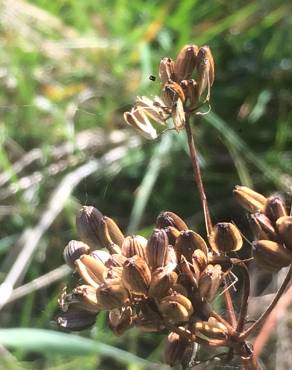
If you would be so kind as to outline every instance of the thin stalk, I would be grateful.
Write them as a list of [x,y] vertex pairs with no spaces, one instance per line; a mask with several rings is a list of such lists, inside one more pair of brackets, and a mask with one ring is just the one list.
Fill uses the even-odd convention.
[[186,119],[185,126],[187,135],[188,143],[191,159],[193,170],[195,181],[199,194],[203,209],[204,213],[205,220],[205,224],[208,238],[211,233],[212,229],[212,223],[209,210],[207,199],[204,188],[197,152],[190,124],[189,116],[190,115],[186,114]]
[[260,316],[258,320],[245,331],[240,335],[240,339],[242,340],[246,339],[249,335],[258,329],[264,323],[266,319],[274,308],[285,290],[290,281],[292,274],[292,265],[290,265],[290,267],[284,280],[276,295],[271,303],[265,312]]
[[236,318],[234,306],[232,300],[228,287],[225,277],[224,280],[224,296],[225,304],[227,309],[227,313],[229,321],[234,329],[237,325],[237,320]]
[[248,308],[248,300],[250,292],[250,280],[248,270],[245,264],[243,263],[242,263],[238,265],[241,267],[243,274],[243,293],[241,301],[241,307],[238,320],[236,331],[239,333],[243,330],[246,317]]

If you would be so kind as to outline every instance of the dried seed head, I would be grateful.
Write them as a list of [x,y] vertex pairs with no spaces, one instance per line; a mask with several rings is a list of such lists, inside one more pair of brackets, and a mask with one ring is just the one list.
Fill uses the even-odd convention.
[[86,244],[80,241],[72,240],[67,244],[67,245],[64,250],[63,255],[65,261],[67,265],[73,269],[75,268],[75,262],[81,255],[85,254],[89,254],[90,250],[90,247]]
[[170,226],[175,228],[180,231],[185,230],[189,229],[188,228],[184,221],[177,215],[173,212],[169,211],[164,211],[159,214],[156,220],[156,224],[157,228],[165,228]]
[[208,102],[210,95],[210,89],[214,81],[214,61],[209,47],[208,46],[204,46],[199,49],[199,50],[197,54],[197,62],[196,66],[198,74],[197,81],[198,90],[198,94],[200,97],[207,88],[207,95],[206,99]]
[[95,313],[89,313],[88,311],[77,309],[72,309],[62,313],[58,315],[56,319],[57,325],[63,329],[65,329],[71,331],[77,331],[84,330],[89,328],[93,325],[95,324],[97,314]]
[[251,189],[245,186],[239,186],[237,185],[233,191],[233,193],[236,199],[241,206],[250,212],[255,212],[262,211],[266,203],[267,199],[267,198]]
[[165,105],[161,99],[160,98],[156,96],[154,100],[152,100],[145,96],[141,96],[143,97],[137,97],[135,105],[135,107],[138,111],[142,111],[143,113],[144,114],[154,121],[159,124],[164,125],[166,120],[169,116],[168,112],[165,109]]
[[92,295],[93,293],[95,297],[95,288],[88,285],[83,285],[74,289],[72,293],[67,293],[66,286],[62,291],[58,299],[59,306],[63,312],[67,312],[69,310],[81,310],[86,311],[91,314],[94,313],[96,314],[100,309]]
[[171,58],[165,57],[160,62],[159,71],[159,75],[162,85],[164,85],[169,82],[168,81],[172,80],[173,81],[175,80],[174,71],[174,62]]
[[116,336],[117,335],[122,335],[125,331],[131,327],[132,321],[132,309],[129,305],[125,307],[120,308],[122,309],[114,309],[109,312],[109,326]]
[[282,268],[290,265],[292,261],[292,253],[286,248],[281,244],[273,241],[267,240],[258,240],[253,243],[253,255],[257,263],[262,267],[268,270],[272,271],[276,271]]
[[276,225],[277,229],[281,239],[287,248],[291,250],[289,251],[292,251],[292,216],[282,216],[277,220]]
[[284,199],[280,196],[279,195],[275,195],[268,198],[265,205],[264,210],[265,215],[273,222],[276,222],[278,218],[285,216],[287,216],[287,213]]
[[175,293],[170,296],[164,297],[160,302],[158,306],[161,313],[164,318],[164,320],[172,324],[188,321],[193,312],[192,302],[186,297],[180,294]]
[[124,236],[123,234],[116,223],[110,218],[106,216],[105,216],[100,220],[99,227],[99,235],[100,239],[105,247],[108,249],[111,254],[116,253],[120,253],[120,249],[122,245],[124,240]]
[[145,138],[149,140],[153,140],[157,138],[158,137],[157,133],[155,129],[152,125],[150,121],[147,117],[143,110],[139,109],[132,109],[131,112],[125,112],[123,116],[126,123],[132,127],[137,131]]
[[149,289],[148,295],[153,298],[160,299],[168,294],[170,289],[173,287],[177,280],[177,273],[168,267],[160,267],[155,270],[152,275],[151,283]]
[[255,213],[250,215],[250,220],[253,231],[256,238],[264,240],[265,239],[277,240],[277,234],[269,218],[262,213],[258,212]]
[[209,264],[202,273],[199,280],[199,290],[201,297],[205,299],[210,302],[214,299],[223,277],[222,269],[220,265],[211,265]]
[[175,75],[177,79],[177,81],[181,81],[186,79],[190,79],[196,65],[196,58],[199,48],[195,45],[185,45],[180,51],[175,61],[174,66]]
[[92,206],[83,206],[80,210],[76,218],[76,225],[79,237],[85,243],[93,250],[96,249],[102,245],[101,241],[98,234],[99,223],[103,216],[99,210]]
[[203,238],[198,234],[191,230],[183,230],[185,231],[181,231],[180,236],[177,238],[175,246],[175,250],[177,254],[178,260],[180,260],[182,255],[190,262],[192,262],[192,256],[195,250],[199,249],[202,250],[205,254],[207,257],[208,250],[207,246]]
[[149,268],[147,264],[144,259],[136,255],[127,259],[125,262],[123,267],[122,278],[123,283],[128,290],[135,293],[140,294],[146,294],[148,290],[150,284],[151,278],[151,273]]
[[188,340],[178,335],[177,333],[171,332],[168,336],[165,344],[164,353],[164,362],[167,364],[172,367],[181,363],[182,358],[188,344]]
[[165,230],[161,229],[154,229],[154,230],[148,241],[146,248],[146,252],[148,263],[152,271],[159,267],[161,267],[165,266],[168,260],[168,239]]
[[222,223],[217,223],[214,227],[212,232],[209,238],[209,242],[211,247],[214,252],[219,253],[225,253],[241,249],[243,242],[240,232],[236,226],[231,223],[221,222]]
[[142,236],[138,235],[136,236],[129,236],[125,238],[123,243],[122,246],[122,250],[121,250],[123,255],[129,258],[130,257],[137,255],[146,260],[146,251],[147,239]]
[[127,301],[128,299],[128,293],[126,289],[120,284],[114,283],[108,283],[100,286],[96,291],[97,301],[104,309],[109,310],[122,307]]

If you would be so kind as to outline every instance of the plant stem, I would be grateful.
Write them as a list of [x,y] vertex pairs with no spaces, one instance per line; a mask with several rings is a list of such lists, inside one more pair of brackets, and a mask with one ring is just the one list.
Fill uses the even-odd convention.
[[243,274],[243,293],[241,301],[241,307],[238,320],[236,331],[239,333],[243,330],[248,308],[248,300],[250,292],[250,279],[247,267],[244,263],[239,264],[240,268],[241,267]]
[[203,209],[204,213],[206,229],[207,233],[208,238],[212,230],[212,223],[209,210],[207,199],[205,192],[201,174],[198,156],[193,136],[192,131],[190,124],[189,114],[186,114],[186,119],[185,126],[187,135],[188,143],[191,159],[193,170],[195,181],[199,194]]

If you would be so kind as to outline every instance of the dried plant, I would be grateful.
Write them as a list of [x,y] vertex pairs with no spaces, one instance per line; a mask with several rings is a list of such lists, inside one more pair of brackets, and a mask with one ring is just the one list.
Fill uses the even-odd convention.
[[[204,212],[207,240],[187,226],[184,220],[171,211],[162,212],[157,218],[155,227],[148,239],[138,235],[125,237],[115,222],[94,207],[83,206],[77,216],[77,228],[81,241],[72,240],[64,249],[65,262],[80,275],[79,285],[69,294],[65,288],[59,298],[61,312],[56,320],[60,327],[75,331],[90,327],[95,323],[96,317],[101,310],[107,310],[110,329],[119,336],[135,325],[142,331],[167,333],[164,357],[166,363],[172,366],[180,364],[185,368],[195,367],[198,346],[217,347],[227,347],[229,351],[221,356],[221,360],[228,363],[234,354],[241,356],[242,369],[261,369],[249,340],[263,324],[287,287],[291,278],[292,244],[292,217],[288,213],[284,200],[278,196],[266,197],[245,186],[235,186],[234,194],[240,205],[248,211],[254,232],[253,257],[261,269],[276,272],[285,267],[290,266],[288,273],[274,299],[264,313],[249,327],[246,319],[250,285],[250,275],[245,261],[233,256],[233,252],[241,249],[243,244],[241,233],[233,223],[227,222],[212,223],[199,165],[190,121],[202,112],[198,111],[203,104],[209,104],[211,88],[214,80],[214,62],[209,46],[186,45],[179,53],[176,59],[162,58],[159,68],[162,95],[153,99],[138,97],[132,110],[124,114],[125,121],[148,139],[155,139],[159,135],[154,127],[155,123],[162,127],[171,119],[177,131],[186,130],[194,176]],[[227,283],[227,277],[235,265],[241,270],[242,286],[240,313],[235,312],[231,295]],[[224,294],[227,317],[213,309],[212,303],[219,294]]]

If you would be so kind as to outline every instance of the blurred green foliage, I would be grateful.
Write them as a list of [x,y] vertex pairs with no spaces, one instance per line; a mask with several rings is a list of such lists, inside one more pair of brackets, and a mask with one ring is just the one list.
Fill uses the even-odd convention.
[[[216,78],[211,97],[212,112],[196,122],[194,130],[200,153],[204,179],[213,217],[217,220],[233,220],[245,228],[245,217],[232,198],[232,187],[240,182],[267,194],[278,190],[291,197],[292,173],[291,85],[292,81],[292,28],[291,3],[280,0],[257,1],[227,0],[142,1],[106,0],[18,1],[1,0],[0,6],[0,169],[1,228],[0,235],[1,282],[10,268],[19,250],[14,245],[24,231],[37,225],[53,192],[68,173],[90,160],[107,154],[115,145],[107,142],[94,151],[77,148],[76,141],[79,134],[100,128],[103,136],[93,138],[103,141],[114,132],[135,135],[123,122],[122,113],[130,107],[137,94],[153,95],[159,91],[159,83],[150,81],[149,75],[158,75],[157,66],[163,56],[173,57],[185,43],[209,44],[216,61]],[[147,234],[160,210],[171,209],[186,218],[189,224],[204,234],[202,213],[193,180],[184,134],[170,132],[155,142],[143,142],[137,147],[129,148],[126,155],[102,172],[94,173],[80,182],[40,241],[27,271],[20,283],[26,283],[62,264],[62,250],[68,241],[76,237],[75,214],[81,204],[93,204],[119,222],[123,229]],[[4,307],[0,318],[2,327],[51,329],[61,282],[27,296]],[[49,347],[39,355],[37,350],[27,353],[20,348],[1,365],[8,369],[105,369],[116,368],[139,369],[139,363],[110,361],[102,355],[76,358],[53,354]],[[100,315],[95,330],[84,335],[153,361],[160,361],[161,337],[131,331],[118,339],[108,332],[105,316]],[[35,154],[38,149],[36,159],[18,169],[14,164]],[[54,150],[65,144],[71,148],[61,160]]]

